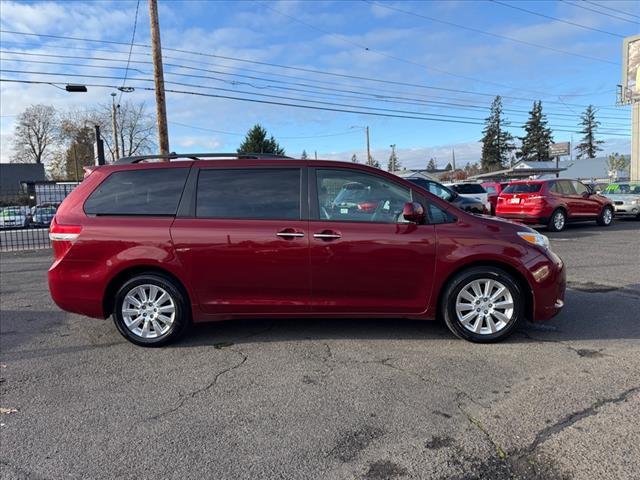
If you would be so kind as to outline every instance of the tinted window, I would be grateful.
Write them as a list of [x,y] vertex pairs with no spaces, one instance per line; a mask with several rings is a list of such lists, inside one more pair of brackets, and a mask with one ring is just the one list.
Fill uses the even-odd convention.
[[85,203],[84,209],[87,214],[108,215],[175,215],[188,172],[188,168],[155,169],[120,171],[112,173],[89,197]]
[[451,201],[453,197],[453,192],[446,187],[435,182],[422,179],[407,179],[411,182],[425,189],[431,193],[441,198],[446,201]]
[[540,183],[518,183],[514,184],[510,184],[501,192],[508,194],[533,193],[537,192],[541,190],[542,184]]
[[494,186],[489,185],[484,187],[488,193],[493,194],[497,193],[497,188]]
[[278,168],[264,169],[204,169],[199,172],[196,202],[196,216],[212,218],[247,219],[263,219],[296,220],[300,218],[300,169],[282,169]]
[[432,204],[428,204],[429,224],[434,224],[449,223],[455,220],[454,218],[443,210]]
[[372,175],[353,170],[343,169],[339,170],[317,170],[318,209],[321,219],[336,221],[348,221],[393,223],[404,222],[402,211],[405,203],[411,201],[411,191],[407,189],[376,175]]
[[585,193],[589,193],[589,189],[583,184],[582,183],[577,181],[574,181],[570,183],[572,183],[575,190],[578,195],[581,195]]
[[483,194],[487,192],[480,184],[466,183],[463,184],[459,184],[453,185],[450,187],[457,192],[461,194]]
[[562,194],[567,195],[575,195],[576,193],[571,181],[563,180],[557,182],[558,187],[562,193]]

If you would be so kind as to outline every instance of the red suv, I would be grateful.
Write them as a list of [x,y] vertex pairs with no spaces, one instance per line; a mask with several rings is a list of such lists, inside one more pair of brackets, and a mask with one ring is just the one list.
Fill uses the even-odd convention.
[[549,250],[546,237],[525,226],[469,214],[407,181],[378,169],[351,163],[299,160],[260,155],[168,154],[169,162],[149,161],[160,157],[131,158],[94,169],[60,206],[50,228],[55,260],[48,273],[51,296],[62,309],[97,318],[112,316],[121,335],[139,345],[156,346],[175,339],[192,323],[248,317],[377,317],[431,319],[442,317],[454,334],[471,341],[492,342],[508,336],[524,318],[542,320],[551,318],[563,307],[566,271],[560,258]]
[[519,181],[510,183],[499,196],[496,211],[497,216],[531,224],[542,224],[547,225],[548,229],[555,232],[563,230],[568,222],[595,220],[600,226],[609,226],[612,222],[614,214],[614,207],[612,201],[596,193],[583,183],[575,180],[556,179],[554,180]]

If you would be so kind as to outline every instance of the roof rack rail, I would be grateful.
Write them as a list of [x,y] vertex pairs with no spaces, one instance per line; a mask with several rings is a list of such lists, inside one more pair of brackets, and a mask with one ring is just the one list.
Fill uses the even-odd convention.
[[117,165],[128,164],[134,164],[142,162],[146,160],[153,160],[166,159],[171,160],[181,158],[194,160],[217,159],[215,158],[222,159],[232,158],[239,159],[292,159],[292,157],[274,154],[252,153],[182,153],[180,154],[173,152],[168,154],[148,155],[125,157],[121,158],[113,163]]

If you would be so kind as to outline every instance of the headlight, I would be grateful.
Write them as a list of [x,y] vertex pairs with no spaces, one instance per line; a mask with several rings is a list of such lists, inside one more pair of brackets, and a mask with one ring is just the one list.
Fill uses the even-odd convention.
[[518,236],[524,240],[532,244],[545,248],[549,248],[549,241],[548,237],[537,232],[517,232]]
[[632,205],[636,205],[640,204],[640,200],[634,199],[636,200],[631,200],[630,203]]

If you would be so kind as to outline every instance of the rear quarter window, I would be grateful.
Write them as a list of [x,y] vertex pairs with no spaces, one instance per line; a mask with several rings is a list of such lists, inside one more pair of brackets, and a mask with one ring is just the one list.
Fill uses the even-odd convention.
[[506,187],[502,192],[508,194],[529,193],[533,193],[541,191],[542,183],[524,183],[522,184],[511,184]]
[[89,196],[84,205],[84,213],[98,215],[143,215],[156,216],[175,215],[189,170],[188,168],[167,168],[155,169],[117,171],[108,176]]

